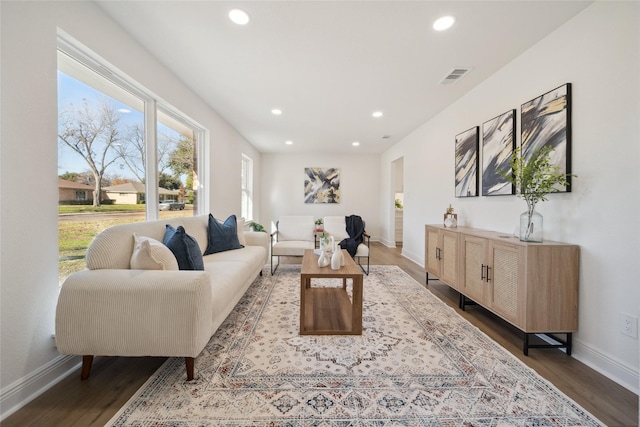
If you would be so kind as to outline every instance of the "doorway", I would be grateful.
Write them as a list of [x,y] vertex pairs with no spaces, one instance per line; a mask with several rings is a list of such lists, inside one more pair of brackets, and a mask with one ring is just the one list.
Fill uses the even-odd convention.
[[403,242],[404,200],[404,173],[403,156],[393,161],[391,165],[391,187],[393,198],[393,211],[392,220],[393,238],[396,246],[402,246]]

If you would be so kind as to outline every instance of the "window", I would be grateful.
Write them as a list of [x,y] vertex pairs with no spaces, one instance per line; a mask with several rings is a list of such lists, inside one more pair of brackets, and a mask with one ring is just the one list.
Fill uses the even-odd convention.
[[[199,154],[203,148],[204,130],[181,113],[150,94],[136,83],[130,81],[93,56],[76,48],[75,44],[60,36],[58,56],[58,176],[88,189],[75,191],[75,199],[86,203],[63,202],[61,189],[59,212],[66,214],[59,218],[59,283],[61,284],[68,275],[85,267],[84,256],[87,248],[95,236],[103,230],[116,224],[198,214],[199,199],[203,196],[202,183],[197,179]],[[185,201],[185,210],[159,212],[159,202],[164,199]]]
[[159,200],[174,200],[185,204],[185,210],[173,210],[161,211],[161,218],[172,216],[184,216],[185,211],[194,214],[198,211],[198,189],[199,185],[198,172],[198,130],[178,115],[164,108],[159,107],[158,112],[157,135],[158,144],[157,149],[158,193]]
[[253,160],[244,154],[242,155],[241,174],[242,200],[241,201],[241,215],[247,220],[253,219],[253,201],[252,197],[253,193]]

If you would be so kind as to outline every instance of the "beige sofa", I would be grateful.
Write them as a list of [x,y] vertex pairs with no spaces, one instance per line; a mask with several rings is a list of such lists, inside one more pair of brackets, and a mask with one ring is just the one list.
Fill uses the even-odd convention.
[[240,231],[238,236],[245,247],[204,256],[204,271],[132,270],[130,266],[134,245],[134,233],[162,241],[167,223],[175,227],[182,225],[188,234],[195,239],[203,254],[207,246],[208,215],[119,225],[109,228],[95,238],[86,254],[87,269],[73,274],[66,279],[61,288],[56,313],[56,345],[61,354],[83,355],[82,379],[88,378],[93,356],[154,356],[185,357],[188,381],[194,378],[194,360],[251,284],[261,272],[267,261],[269,246],[269,237],[267,233]]

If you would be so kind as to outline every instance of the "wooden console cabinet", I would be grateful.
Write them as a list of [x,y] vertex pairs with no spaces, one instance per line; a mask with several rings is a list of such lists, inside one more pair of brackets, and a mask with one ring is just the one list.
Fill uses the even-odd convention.
[[[425,265],[428,281],[430,273],[460,293],[460,307],[464,310],[469,300],[491,311],[524,332],[524,354],[528,354],[528,348],[542,347],[566,348],[567,354],[571,354],[571,337],[578,327],[579,246],[551,241],[539,243],[527,243],[507,234],[464,227],[449,229],[439,225],[426,225],[425,230]],[[529,343],[529,337],[534,334],[552,335],[557,344],[534,345]],[[566,342],[556,338],[556,334],[566,334]]]
[[448,231],[447,229],[427,226],[425,237],[425,251],[426,257],[425,262],[426,270],[442,280],[453,288],[458,289],[458,247],[459,237],[457,232]]

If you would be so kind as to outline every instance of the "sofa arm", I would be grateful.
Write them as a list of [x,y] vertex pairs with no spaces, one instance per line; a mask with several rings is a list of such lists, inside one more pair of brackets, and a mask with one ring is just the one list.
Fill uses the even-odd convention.
[[212,330],[212,293],[209,273],[202,271],[167,271],[145,270],[102,269],[80,271],[69,276],[62,286],[56,310],[56,343],[60,354],[115,356],[156,356],[197,357],[210,338]]
[[244,235],[247,245],[252,246],[260,246],[264,247],[266,252],[265,263],[269,262],[268,261],[268,256],[270,252],[270,236],[265,232],[244,232]]

